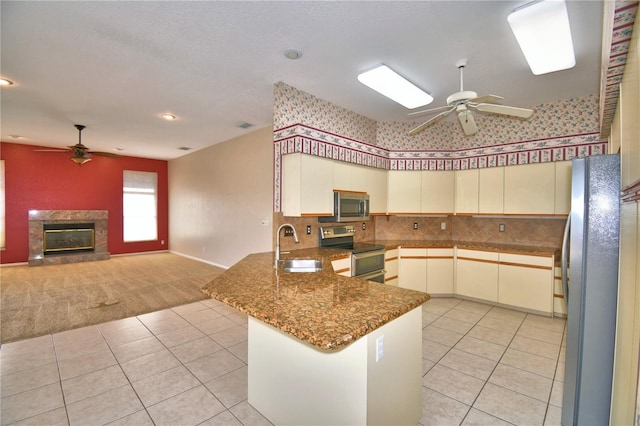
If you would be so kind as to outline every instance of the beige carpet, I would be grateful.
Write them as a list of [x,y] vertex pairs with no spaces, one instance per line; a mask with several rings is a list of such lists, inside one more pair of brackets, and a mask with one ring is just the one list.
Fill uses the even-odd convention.
[[0,269],[0,342],[5,343],[138,315],[184,304],[207,298],[199,289],[225,270],[217,267],[169,253],[155,253],[150,254],[114,257],[106,261],[84,262],[72,264],[30,267],[26,266],[5,266]]

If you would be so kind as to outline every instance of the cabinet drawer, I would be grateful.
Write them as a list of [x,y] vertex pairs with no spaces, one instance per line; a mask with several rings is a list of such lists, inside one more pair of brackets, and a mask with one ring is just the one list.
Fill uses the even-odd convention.
[[472,260],[483,261],[488,261],[498,263],[499,259],[499,253],[495,252],[482,251],[466,249],[458,249],[456,255],[458,259]]
[[538,256],[526,255],[507,253],[500,253],[499,257],[500,263],[513,264],[517,266],[536,266],[545,267],[548,269],[552,269],[554,264],[554,260],[553,256]]
[[403,258],[426,258],[427,256],[428,249],[426,248],[401,248],[399,249],[400,257]]
[[351,260],[350,255],[346,257],[332,260],[332,265],[334,272],[340,275],[345,276],[351,276]]

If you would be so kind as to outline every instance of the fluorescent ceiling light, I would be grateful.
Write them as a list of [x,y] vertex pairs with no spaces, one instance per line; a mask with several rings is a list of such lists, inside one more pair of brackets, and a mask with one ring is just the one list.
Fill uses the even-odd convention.
[[514,10],[508,17],[508,21],[517,40],[534,75],[539,75],[575,67],[575,58],[565,0],[543,0],[527,4]]
[[411,109],[426,105],[433,101],[433,97],[398,74],[385,65],[381,65],[376,68],[358,75],[358,80],[365,85],[400,104],[407,108]]

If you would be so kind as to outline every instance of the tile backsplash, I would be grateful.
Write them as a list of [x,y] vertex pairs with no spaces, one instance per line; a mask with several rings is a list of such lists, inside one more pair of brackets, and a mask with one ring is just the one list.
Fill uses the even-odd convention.
[[[449,215],[440,217],[426,216],[376,216],[369,221],[353,223],[357,226],[356,241],[388,240],[456,240],[550,247],[560,248],[564,231],[565,217],[551,218],[517,218],[507,217],[491,218]],[[291,223],[296,229],[300,241],[297,245],[291,237],[280,236],[281,250],[291,250],[318,247],[320,226],[338,226],[338,223],[319,223],[316,217],[285,217],[279,212],[273,215],[274,229],[273,245],[275,249],[275,230],[283,223]],[[306,234],[306,226],[311,226],[311,235]],[[504,232],[499,232],[500,224],[504,225]],[[361,229],[362,223],[366,223],[366,230]],[[415,223],[418,229],[413,229]]]

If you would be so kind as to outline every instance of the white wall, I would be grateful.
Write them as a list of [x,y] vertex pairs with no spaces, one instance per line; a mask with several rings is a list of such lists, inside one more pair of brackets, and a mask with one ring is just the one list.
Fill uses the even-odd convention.
[[[272,251],[272,230],[273,154],[272,127],[267,127],[170,161],[168,167],[169,193],[169,251],[200,259],[226,268],[231,266],[250,253]],[[268,220],[268,227],[261,224],[262,220]]]

